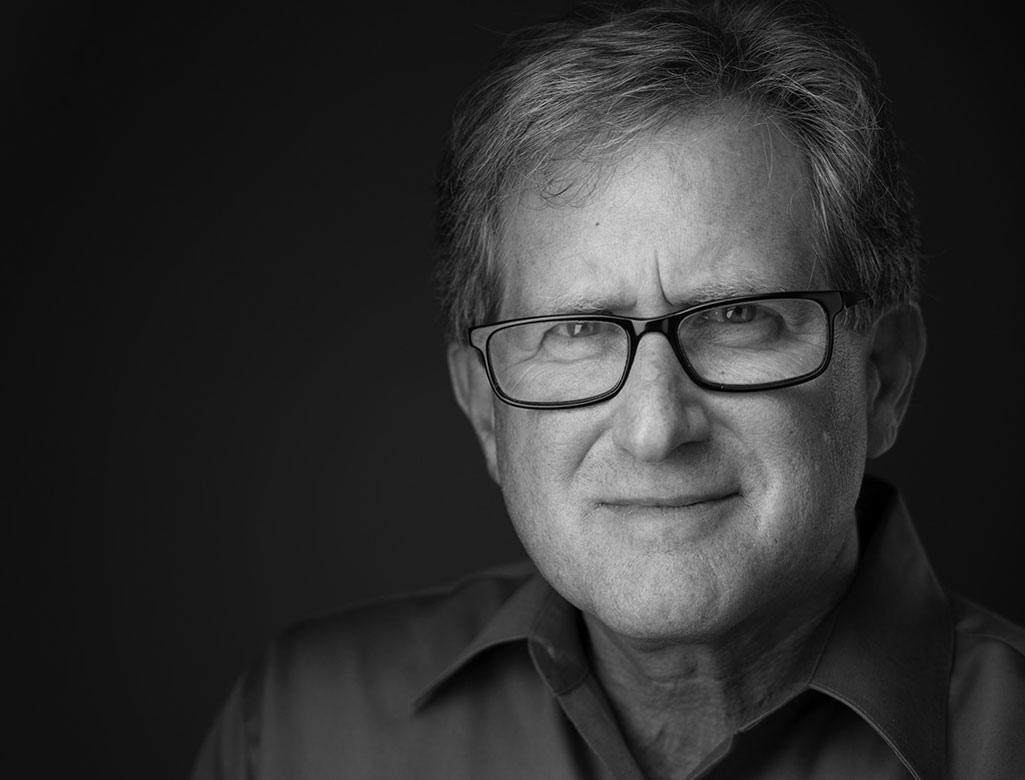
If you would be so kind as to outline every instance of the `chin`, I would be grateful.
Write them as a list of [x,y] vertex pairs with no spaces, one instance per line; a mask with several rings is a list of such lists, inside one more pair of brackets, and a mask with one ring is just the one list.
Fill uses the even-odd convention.
[[662,610],[641,608],[629,612],[615,611],[601,611],[591,614],[588,622],[595,620],[601,624],[602,628],[641,646],[658,647],[686,644],[711,644],[729,634],[732,626],[726,616],[716,613],[689,613],[669,612]]
[[573,603],[616,634],[639,641],[657,643],[704,642],[727,633],[741,617],[732,614],[733,600],[728,597],[728,592],[716,578],[707,576],[695,582],[693,567],[686,575],[674,570],[650,570],[639,576],[637,566],[627,566],[613,576],[590,580],[592,585],[575,598],[571,587],[568,592],[559,586],[555,586]]

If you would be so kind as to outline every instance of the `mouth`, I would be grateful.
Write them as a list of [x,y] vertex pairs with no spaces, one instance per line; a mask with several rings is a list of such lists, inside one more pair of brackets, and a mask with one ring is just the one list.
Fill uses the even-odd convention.
[[711,493],[693,494],[670,496],[613,497],[601,499],[596,502],[598,507],[625,510],[634,510],[638,511],[651,510],[674,511],[693,509],[713,508],[740,496],[739,491],[719,491]]

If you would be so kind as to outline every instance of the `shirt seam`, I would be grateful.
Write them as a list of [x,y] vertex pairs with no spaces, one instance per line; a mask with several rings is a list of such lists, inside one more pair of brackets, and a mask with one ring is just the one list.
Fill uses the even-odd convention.
[[1025,659],[1025,650],[1019,647],[1006,638],[992,633],[969,630],[961,630],[955,628],[954,634],[959,637],[968,637],[991,640],[1000,644],[1010,649],[1019,657]]
[[896,743],[882,726],[879,720],[870,713],[866,707],[864,701],[857,697],[845,693],[831,686],[816,684],[814,689],[827,694],[852,709],[862,718],[869,723],[873,730],[887,745],[916,780],[923,780],[923,777],[916,767],[914,767],[903,749]]

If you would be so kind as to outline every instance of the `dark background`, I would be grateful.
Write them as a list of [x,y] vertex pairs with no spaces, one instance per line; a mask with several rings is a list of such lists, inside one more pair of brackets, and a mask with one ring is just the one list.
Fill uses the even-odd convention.
[[[14,313],[5,383],[18,394],[7,408],[15,445],[13,532],[16,675],[14,715],[24,729],[14,742],[36,777],[179,778],[187,774],[194,752],[232,681],[272,635],[293,620],[371,597],[440,582],[520,554],[470,431],[450,397],[439,321],[431,287],[433,171],[452,105],[506,31],[561,9],[556,0],[487,5],[466,0],[441,4],[217,5],[31,4],[4,25],[5,127],[15,133],[3,151],[11,195],[5,306]],[[871,469],[901,483],[938,571],[952,586],[1025,623],[1021,550],[1022,409],[1019,74],[1012,72],[1010,20],[900,8],[888,0],[835,3],[878,55],[899,129],[908,141],[928,252],[923,304],[930,329],[929,355],[899,446]]]

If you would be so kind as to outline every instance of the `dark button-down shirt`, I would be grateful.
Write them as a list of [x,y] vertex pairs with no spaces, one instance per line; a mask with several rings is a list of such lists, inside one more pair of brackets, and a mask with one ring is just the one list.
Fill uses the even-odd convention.
[[[282,635],[235,687],[199,754],[193,780],[258,778],[278,780],[392,778],[461,780],[642,778],[582,648],[580,614],[545,583],[528,563],[473,576],[453,587],[367,605],[298,626]],[[819,658],[783,705],[746,725],[714,751],[692,776],[710,779],[751,778],[762,780],[827,779],[1010,780],[1025,779],[1025,630],[946,592],[937,582],[898,495],[889,487],[868,481],[858,502],[863,553],[856,579],[823,628]]]

